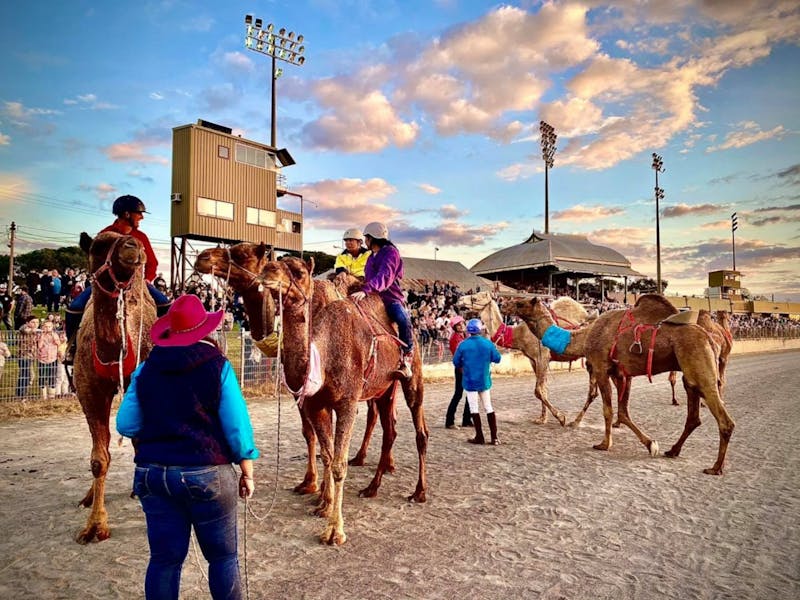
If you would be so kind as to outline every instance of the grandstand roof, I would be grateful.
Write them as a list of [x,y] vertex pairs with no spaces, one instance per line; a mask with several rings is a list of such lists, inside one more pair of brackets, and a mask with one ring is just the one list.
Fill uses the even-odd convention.
[[562,234],[547,234],[534,232],[529,239],[522,243],[496,252],[481,260],[472,267],[471,271],[477,275],[489,277],[497,274],[515,271],[552,267],[557,272],[588,276],[638,277],[646,277],[630,268],[630,261],[621,254],[611,248],[594,244],[583,236]]

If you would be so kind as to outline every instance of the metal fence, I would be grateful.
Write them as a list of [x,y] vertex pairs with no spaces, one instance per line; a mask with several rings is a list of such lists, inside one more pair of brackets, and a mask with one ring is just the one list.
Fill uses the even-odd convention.
[[[19,357],[19,334],[15,331],[0,330],[0,362],[4,363],[0,368],[0,402],[29,401],[39,399],[75,397],[70,391],[63,364],[59,361],[49,365],[40,365],[36,359]],[[253,344],[248,332],[237,330],[218,333],[217,341],[232,365],[246,397],[263,395],[273,390],[277,365],[275,359],[265,357]],[[449,362],[452,357],[446,341],[434,340],[420,346],[424,363]],[[52,378],[50,372],[56,372]]]

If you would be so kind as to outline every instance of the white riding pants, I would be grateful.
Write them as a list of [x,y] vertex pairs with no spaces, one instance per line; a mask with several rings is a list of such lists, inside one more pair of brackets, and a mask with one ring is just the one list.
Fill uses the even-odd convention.
[[465,391],[471,414],[479,413],[479,399],[484,407],[485,413],[488,414],[494,412],[491,401],[491,394],[489,389],[482,391]]

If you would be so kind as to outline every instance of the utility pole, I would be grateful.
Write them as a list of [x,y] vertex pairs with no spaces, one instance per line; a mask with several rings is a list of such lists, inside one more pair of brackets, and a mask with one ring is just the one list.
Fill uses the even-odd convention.
[[15,222],[12,221],[9,228],[9,241],[8,246],[10,250],[9,253],[9,266],[8,289],[9,295],[13,294],[14,278],[13,279],[14,271],[15,235],[16,227]]
[[659,187],[658,180],[658,176],[659,172],[664,172],[662,156],[653,153],[652,156],[653,159],[652,166],[655,172],[655,196],[656,218],[656,241],[657,293],[663,293],[661,279],[661,256],[660,233],[660,219],[659,200],[663,200],[665,196],[663,188]]

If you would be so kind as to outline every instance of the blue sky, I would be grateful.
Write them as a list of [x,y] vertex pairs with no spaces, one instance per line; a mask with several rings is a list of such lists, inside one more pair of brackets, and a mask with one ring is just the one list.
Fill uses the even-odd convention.
[[800,46],[800,5],[794,0],[575,2],[535,2],[314,0],[289,2],[181,1],[108,2],[75,0],[0,4],[0,228],[17,222],[19,251],[76,244],[80,231],[96,232],[110,222],[113,198],[128,192],[142,197],[151,213],[141,225],[154,242],[163,272],[169,273],[169,205],[172,128],[204,119],[226,125],[247,138],[269,143],[269,60],[243,47],[245,13],[305,35],[306,61],[302,67],[286,66],[278,83],[277,146],[288,148],[298,163],[284,170],[290,188],[305,197],[305,249],[334,253],[345,228],[382,219],[404,255],[460,261],[468,267],[494,251],[520,242],[544,226],[544,174],[537,128],[543,118],[559,135],[550,182],[550,232],[579,234],[624,253],[637,271],[656,277],[653,151],[663,156],[661,218],[662,274],[670,292],[702,294],[708,271],[732,267],[730,214],[737,211],[736,265],[751,292],[800,301]]

